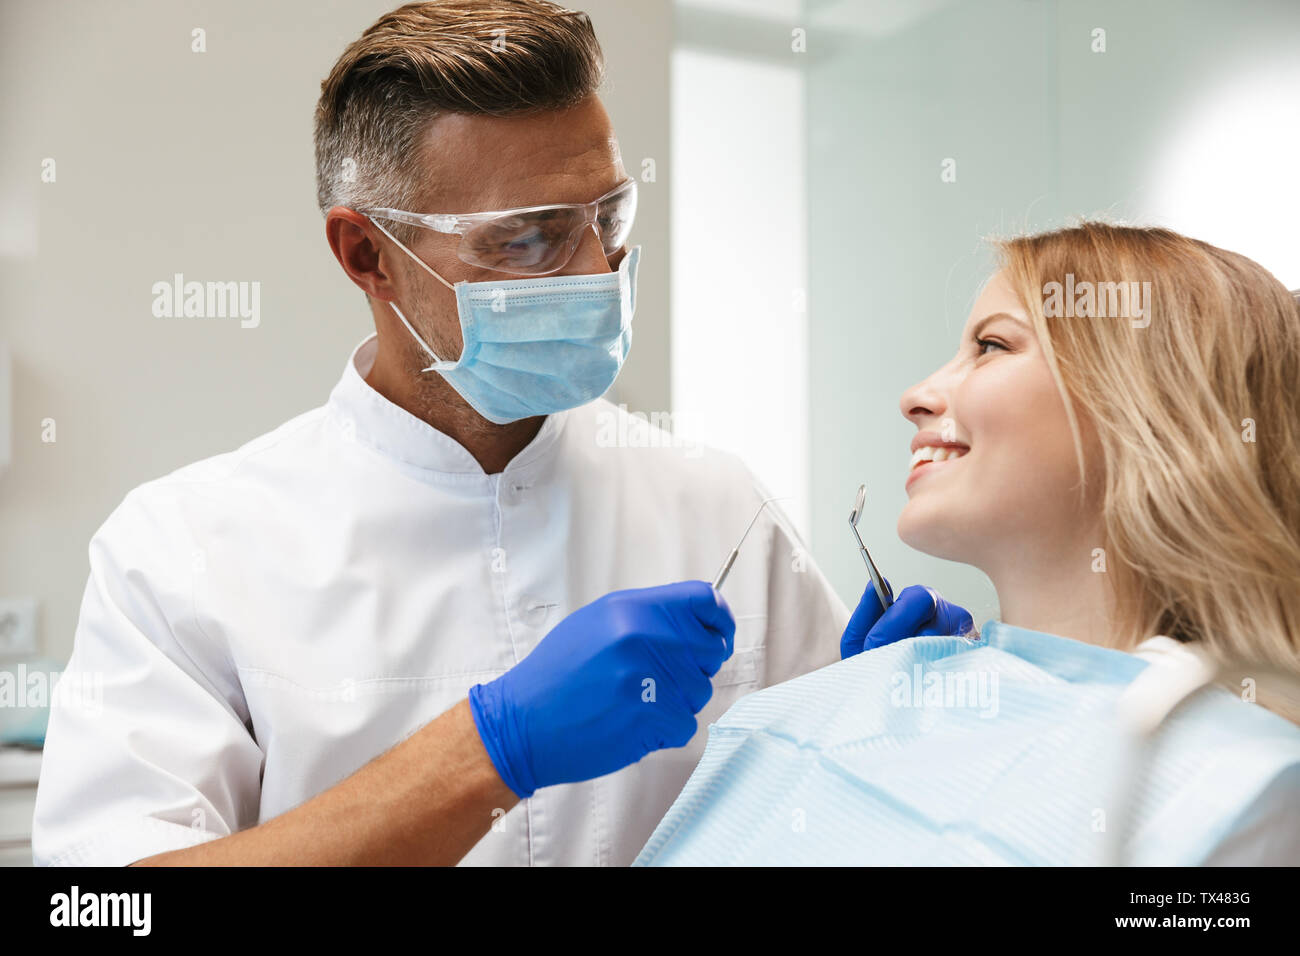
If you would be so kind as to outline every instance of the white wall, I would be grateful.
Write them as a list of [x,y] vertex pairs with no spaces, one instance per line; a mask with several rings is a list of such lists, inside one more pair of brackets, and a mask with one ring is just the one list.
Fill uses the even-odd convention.
[[805,536],[808,526],[806,254],[803,137],[803,76],[795,67],[687,47],[673,57],[673,169],[672,407],[677,434],[740,454],[772,495],[790,496],[780,504]]

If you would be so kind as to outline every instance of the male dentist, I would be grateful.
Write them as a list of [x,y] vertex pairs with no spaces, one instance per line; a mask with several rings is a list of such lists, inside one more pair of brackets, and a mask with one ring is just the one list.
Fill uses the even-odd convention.
[[[316,115],[317,186],[327,239],[342,269],[366,294],[376,330],[353,351],[325,404],[236,449],[132,489],[90,542],[90,574],[68,671],[103,675],[102,711],[62,706],[52,713],[34,824],[34,854],[39,864],[343,864],[424,863],[622,865],[632,861],[699,759],[707,725],[743,694],[835,661],[848,615],[778,510],[757,524],[720,595],[700,579],[717,569],[765,495],[739,460],[707,449],[689,454],[600,398],[613,383],[630,346],[640,248],[626,247],[637,199],[596,91],[604,67],[589,19],[540,0],[451,0],[407,5],[381,18],[345,51],[323,84]],[[915,634],[945,608],[921,588],[924,597],[862,619],[856,645]]]

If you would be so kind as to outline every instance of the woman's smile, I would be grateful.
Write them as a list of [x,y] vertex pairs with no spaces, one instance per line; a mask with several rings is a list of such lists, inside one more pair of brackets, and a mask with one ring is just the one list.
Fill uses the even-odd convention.
[[943,441],[933,432],[924,431],[917,434],[911,443],[912,455],[908,475],[905,482],[905,489],[910,488],[912,484],[921,474],[940,470],[966,455],[970,450],[969,446],[959,442]]

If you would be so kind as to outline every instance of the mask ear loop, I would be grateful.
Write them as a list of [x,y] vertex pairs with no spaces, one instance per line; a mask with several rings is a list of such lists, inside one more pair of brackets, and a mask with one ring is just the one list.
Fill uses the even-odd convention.
[[[413,328],[396,303],[390,302],[390,306],[411,335],[433,360],[434,364],[422,370],[422,372],[451,370],[457,367],[458,361],[442,360]],[[366,216],[374,225],[411,258],[450,290],[455,291],[455,286],[448,282],[397,239],[381,224],[373,216]]]

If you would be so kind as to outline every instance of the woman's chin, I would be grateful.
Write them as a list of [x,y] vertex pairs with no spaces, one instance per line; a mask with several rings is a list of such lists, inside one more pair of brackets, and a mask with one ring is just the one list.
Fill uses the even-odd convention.
[[913,500],[908,502],[900,514],[896,528],[898,536],[906,545],[925,554],[946,560],[964,562],[970,551],[965,536],[958,533],[952,521],[920,501]]

